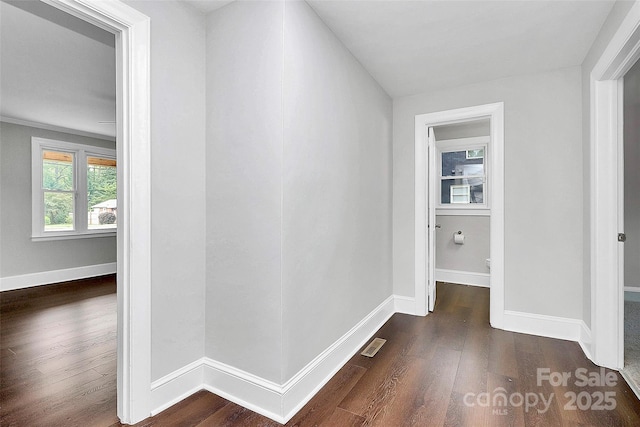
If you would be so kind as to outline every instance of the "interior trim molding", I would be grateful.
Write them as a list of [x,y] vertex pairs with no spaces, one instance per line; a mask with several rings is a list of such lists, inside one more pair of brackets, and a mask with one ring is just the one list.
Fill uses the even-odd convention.
[[491,134],[491,148],[490,155],[491,172],[489,179],[491,197],[490,236],[491,282],[490,305],[490,323],[494,328],[503,329],[505,307],[504,231],[504,102],[494,103],[424,114],[415,115],[414,176],[414,265],[415,315],[424,315],[428,313],[427,295],[428,283],[427,271],[428,199],[427,183],[428,171],[427,157],[428,149],[428,128],[434,126],[490,118]]
[[108,263],[86,266],[55,270],[17,275],[0,278],[0,292],[28,288],[43,285],[53,284],[92,277],[101,276],[109,274],[115,274],[117,269],[117,263]]
[[[416,306],[414,298],[403,296],[391,295],[350,330],[320,354],[284,384],[279,384],[226,364],[207,357],[203,357],[151,383],[151,390],[153,409],[151,413],[155,415],[199,390],[206,390],[282,424],[288,422],[346,363],[354,354],[368,342],[379,328],[395,313],[402,313]],[[577,341],[587,356],[590,357],[591,333],[589,328],[582,320],[512,311],[504,311],[504,329],[511,331],[547,337]]]
[[283,398],[282,402],[284,419],[285,423],[290,419],[339,371],[357,351],[365,345],[377,331],[395,312],[395,297],[391,295],[340,338],[320,354],[283,385]]
[[68,134],[115,142],[116,138],[111,136],[105,135],[58,126],[25,120],[4,116],[0,116],[0,122],[1,122],[29,127],[45,130]]
[[203,389],[204,367],[204,357],[193,362],[151,383],[151,415],[153,416],[161,412],[198,391]]
[[628,286],[624,286],[624,291],[627,292],[640,292],[640,285],[626,285]]
[[117,278],[117,315],[118,319],[117,372],[117,414],[123,424],[134,424],[148,417],[151,411],[151,195],[151,88],[150,84],[151,64],[151,19],[136,9],[120,1],[64,0],[41,0],[52,6],[115,34],[116,46],[116,118],[118,177]]
[[410,297],[395,295],[394,298],[395,312],[403,314],[416,315],[415,311],[416,303],[414,297]]
[[[210,358],[204,357],[153,382],[151,388],[153,409],[152,414],[156,414],[194,393],[202,389],[207,390],[282,424],[287,422],[318,392],[375,333],[395,312],[396,297],[391,295],[346,333],[321,353],[284,384],[279,384]],[[411,298],[399,297],[408,300]]]
[[[504,329],[509,331],[534,335],[551,338],[581,342],[582,330],[584,322],[580,319],[576,319],[536,314],[506,310],[504,312]],[[589,330],[584,324],[585,331]]]
[[639,400],[640,400],[640,389],[636,383],[628,374],[623,368],[619,372],[620,374],[634,393]]
[[622,77],[640,57],[640,2],[635,2],[600,56],[590,75],[590,131],[589,136],[590,168],[590,239],[591,331],[592,335],[591,360],[597,365],[620,370],[624,365],[624,305],[623,276],[620,271],[624,261],[624,245],[616,239],[623,221],[621,185],[623,168],[621,163],[623,150],[622,131]]
[[439,269],[435,268],[435,280],[443,282],[482,287],[490,287],[490,281],[491,277],[489,273],[482,273],[462,271],[457,270]]
[[588,358],[592,361],[591,349],[591,345],[592,341],[591,336],[591,330],[584,321],[580,321],[580,336],[578,342],[583,351]]

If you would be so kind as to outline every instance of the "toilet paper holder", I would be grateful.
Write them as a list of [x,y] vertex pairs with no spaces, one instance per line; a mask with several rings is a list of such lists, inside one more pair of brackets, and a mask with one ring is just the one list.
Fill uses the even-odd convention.
[[464,244],[465,236],[461,230],[458,231],[453,233],[453,240],[455,244],[460,245]]

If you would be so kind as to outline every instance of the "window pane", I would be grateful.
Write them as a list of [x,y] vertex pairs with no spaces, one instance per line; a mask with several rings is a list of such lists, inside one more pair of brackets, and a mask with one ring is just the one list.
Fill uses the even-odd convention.
[[443,179],[441,182],[441,204],[482,204],[484,201],[484,187],[482,178],[462,178],[458,179]]
[[74,191],[73,163],[74,159],[74,155],[70,153],[51,151],[43,151],[43,189],[47,190]]
[[484,156],[484,149],[474,149],[470,150],[466,150],[466,158],[469,159],[482,159]]
[[[478,149],[476,150],[467,150],[442,153],[442,176],[453,176],[484,175],[484,149]],[[469,158],[468,153],[470,153],[478,157]]]
[[117,172],[115,159],[95,157],[87,157],[87,180],[88,202],[88,229],[117,228]]
[[44,191],[44,227],[45,231],[59,231],[74,230],[73,218],[74,212],[74,193],[66,193],[50,192]]

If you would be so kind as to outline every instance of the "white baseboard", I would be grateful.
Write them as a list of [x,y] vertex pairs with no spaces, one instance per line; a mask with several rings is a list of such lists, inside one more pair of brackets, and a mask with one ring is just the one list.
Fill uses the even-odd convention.
[[[575,341],[579,342],[582,334],[583,320],[520,312],[504,310],[504,329],[509,331],[559,339]],[[589,329],[585,327],[585,331]]]
[[490,287],[490,274],[452,270],[442,269],[435,269],[435,280],[437,281],[483,287]]
[[[284,384],[278,384],[247,372],[205,357],[198,360],[152,383],[152,415],[156,414],[199,390],[205,389],[282,424],[288,422],[376,332],[395,312],[413,314],[415,307],[415,298],[391,295],[349,331],[325,350]],[[577,341],[587,356],[591,359],[591,331],[582,320],[511,311],[504,311],[504,330],[566,340]]]
[[394,300],[395,312],[405,314],[415,315],[416,311],[415,302],[415,297],[408,297],[395,295]]
[[640,388],[634,379],[629,376],[627,372],[623,369],[622,368],[619,372],[623,378],[627,383],[636,396],[636,398],[640,400]]
[[578,342],[583,351],[589,360],[593,360],[591,350],[591,345],[592,341],[591,336],[591,331],[584,321],[580,321],[580,336]]
[[116,262],[110,263],[48,271],[0,278],[0,291],[7,291],[63,282],[116,273]]
[[282,413],[282,386],[247,372],[208,358],[204,358],[204,374],[202,388],[282,424],[286,423]]
[[194,393],[202,389],[204,374],[204,358],[201,358],[155,381],[151,385],[151,398],[152,416],[157,414]]
[[284,384],[280,385],[252,374],[206,357],[192,363],[152,383],[152,414],[154,415],[201,389],[207,390],[280,423],[284,424],[298,412],[373,335],[395,312],[395,298],[392,294],[349,331],[320,354]]
[[321,389],[376,332],[395,312],[394,296],[391,295],[357,324],[284,384],[283,389],[283,406],[284,424],[290,419]]
[[627,292],[640,292],[640,285],[625,285],[624,287],[624,291]]

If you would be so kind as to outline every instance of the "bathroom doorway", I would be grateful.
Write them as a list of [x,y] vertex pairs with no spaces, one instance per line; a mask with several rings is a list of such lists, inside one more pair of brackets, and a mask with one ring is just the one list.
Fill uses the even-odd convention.
[[[416,315],[424,315],[435,307],[438,234],[444,225],[437,221],[438,205],[459,205],[450,211],[458,216],[489,216],[489,264],[486,257],[481,259],[485,266],[490,265],[490,276],[486,269],[483,273],[488,276],[491,289],[490,304],[490,322],[493,327],[502,328],[504,315],[504,120],[504,103],[497,103],[416,116],[415,160],[416,164],[415,199],[415,266]],[[463,140],[470,136],[464,132],[488,127],[489,138],[471,139],[446,146],[438,151],[437,139],[445,140],[447,134]],[[442,153],[454,153],[445,155],[446,159],[456,159],[464,154],[466,161],[460,163],[460,175],[442,175]],[[450,235],[452,244],[459,248],[463,247],[467,237],[456,233],[463,230],[459,227]],[[484,215],[459,215],[460,210],[470,213],[483,211]],[[470,175],[480,170],[478,164],[486,165],[486,172]],[[471,142],[473,146],[453,146]],[[436,135],[439,129],[440,137]],[[454,232],[460,237],[456,238]]]
[[[434,181],[428,188],[434,188],[434,196],[430,210],[434,210],[434,278],[437,282],[490,288],[490,239],[491,189],[489,185],[491,138],[490,120],[486,118],[466,122],[437,126],[433,126],[434,142],[433,155],[435,162],[428,179]],[[434,310],[430,299],[429,310]]]

